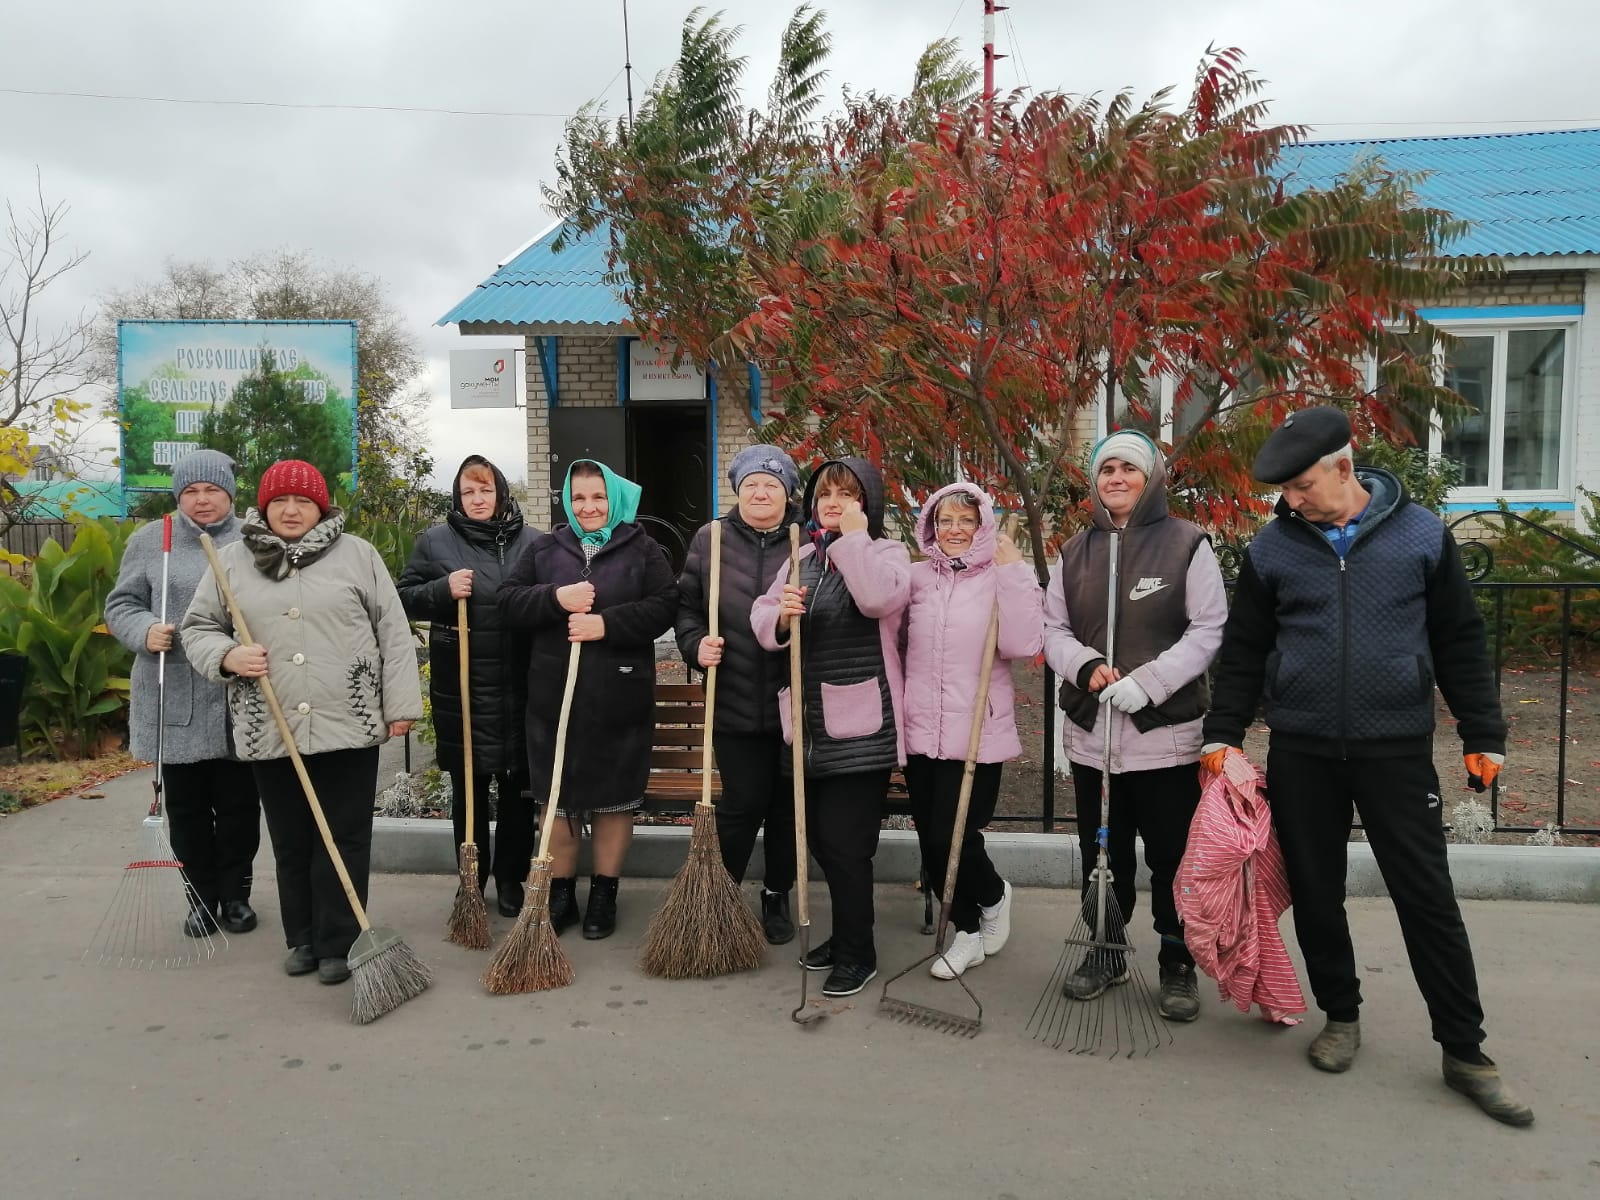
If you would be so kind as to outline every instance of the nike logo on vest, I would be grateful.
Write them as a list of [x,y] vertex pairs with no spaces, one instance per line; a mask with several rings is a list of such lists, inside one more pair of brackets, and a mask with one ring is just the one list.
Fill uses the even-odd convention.
[[1129,593],[1129,601],[1136,601],[1156,593],[1167,587],[1162,577],[1142,577]]

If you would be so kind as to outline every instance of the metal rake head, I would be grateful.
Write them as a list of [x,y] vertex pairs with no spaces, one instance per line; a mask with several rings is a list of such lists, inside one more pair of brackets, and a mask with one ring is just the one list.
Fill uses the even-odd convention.
[[958,973],[952,977],[970,1001],[976,1012],[971,1016],[911,1001],[889,994],[889,988],[900,979],[935,959],[944,957],[943,947],[923,957],[885,981],[880,995],[878,1007],[881,1014],[902,1023],[963,1037],[974,1037],[982,1028],[983,1005]]

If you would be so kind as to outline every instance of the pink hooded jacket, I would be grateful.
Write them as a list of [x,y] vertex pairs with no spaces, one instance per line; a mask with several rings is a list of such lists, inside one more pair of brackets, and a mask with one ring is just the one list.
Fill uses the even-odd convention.
[[[911,567],[911,590],[907,618],[904,703],[906,753],[962,762],[966,758],[990,613],[997,599],[1000,607],[997,648],[978,751],[979,762],[1000,762],[1019,756],[1022,750],[1014,716],[1014,694],[1009,660],[1037,656],[1043,644],[1043,593],[1030,565],[1025,561],[1000,566],[993,562],[998,531],[991,498],[974,484],[956,483],[939,490],[924,506],[916,527],[919,544],[927,558]],[[964,491],[978,500],[980,523],[961,569],[939,548],[932,521],[940,499]]]

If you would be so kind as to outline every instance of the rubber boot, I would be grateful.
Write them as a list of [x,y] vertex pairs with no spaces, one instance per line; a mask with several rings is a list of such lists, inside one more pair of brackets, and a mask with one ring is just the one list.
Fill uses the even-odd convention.
[[1307,1053],[1310,1061],[1317,1069],[1333,1073],[1343,1073],[1352,1065],[1361,1042],[1359,1021],[1351,1022],[1330,1021],[1326,1022],[1324,1029],[1312,1040]]
[[1479,1064],[1464,1062],[1445,1052],[1443,1056],[1443,1075],[1448,1086],[1471,1099],[1482,1111],[1496,1120],[1512,1126],[1523,1127],[1533,1124],[1534,1114],[1530,1107],[1519,1099],[1505,1084],[1492,1060]]

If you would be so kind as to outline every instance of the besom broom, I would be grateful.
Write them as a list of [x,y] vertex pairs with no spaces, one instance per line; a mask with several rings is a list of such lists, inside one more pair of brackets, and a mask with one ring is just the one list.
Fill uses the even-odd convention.
[[563,776],[568,727],[583,643],[575,641],[570,644],[568,667],[558,721],[549,795],[542,813],[540,843],[526,882],[524,906],[506,940],[492,957],[481,982],[490,994],[505,995],[567,987],[573,980],[573,969],[549,918],[551,857],[550,847]]
[[[764,934],[723,863],[712,798],[713,742],[718,666],[712,665],[706,672],[702,759],[702,797],[696,805],[688,857],[648,925],[642,949],[641,967],[647,975],[668,978],[709,978],[760,966]],[[722,522],[716,519],[710,523],[710,573],[709,636],[718,637]]]
[[[394,930],[374,927],[356,892],[268,674],[257,680],[303,790],[326,849],[361,931],[346,956],[352,977],[352,1021],[361,1024],[370,1023],[425,991],[431,981],[431,973]],[[242,608],[237,601],[210,535],[201,533],[200,540],[242,645],[253,643]]]
[[457,602],[459,677],[462,713],[464,766],[465,836],[458,850],[459,885],[448,923],[448,941],[470,949],[487,949],[491,943],[484,897],[479,888],[479,850],[475,842],[474,769],[471,721],[468,598],[460,597]]

